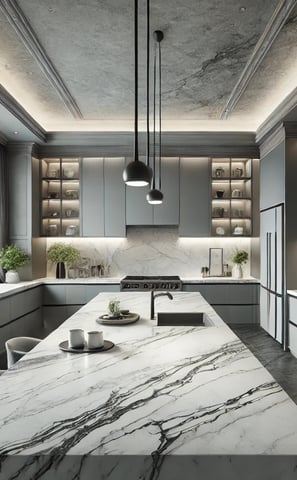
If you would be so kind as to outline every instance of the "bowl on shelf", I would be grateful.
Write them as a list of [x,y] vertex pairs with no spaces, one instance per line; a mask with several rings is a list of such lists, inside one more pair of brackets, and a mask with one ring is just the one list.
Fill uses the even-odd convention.
[[72,236],[77,235],[78,231],[78,226],[76,225],[68,225],[65,230],[65,235],[68,236]]
[[79,197],[79,191],[75,189],[67,189],[65,192],[64,197],[65,195],[65,199],[78,199]]

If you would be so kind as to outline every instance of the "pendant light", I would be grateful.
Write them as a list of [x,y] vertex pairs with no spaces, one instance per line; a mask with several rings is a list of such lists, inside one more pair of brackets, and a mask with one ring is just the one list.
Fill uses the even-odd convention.
[[[156,41],[155,45],[154,56],[154,64],[153,97],[153,177],[151,186],[151,190],[147,194],[146,198],[149,203],[153,205],[162,204],[163,200],[163,194],[161,191],[161,48],[160,44],[164,36],[162,31],[158,30],[154,32],[154,37]],[[157,76],[157,46],[158,48],[158,100],[159,98],[158,107],[158,135],[159,139],[158,144],[158,149],[159,153],[158,158],[158,190],[156,187],[156,118],[157,114],[156,110],[157,100],[156,90]]]
[[[151,182],[152,174],[151,168],[143,162],[139,160],[138,137],[138,0],[134,0],[134,45],[135,67],[135,79],[134,77],[135,85],[134,110],[134,159],[126,167],[123,172],[123,179],[126,185],[137,187],[147,186]],[[149,157],[147,153],[147,162],[149,161]],[[148,11],[149,9],[149,3],[148,5]]]

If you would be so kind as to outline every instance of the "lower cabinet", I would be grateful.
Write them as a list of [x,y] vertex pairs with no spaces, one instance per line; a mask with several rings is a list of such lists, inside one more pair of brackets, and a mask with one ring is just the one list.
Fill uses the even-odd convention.
[[288,319],[289,323],[288,327],[289,340],[288,345],[291,352],[296,358],[297,356],[297,298],[292,296],[288,296]]
[[199,292],[227,324],[259,324],[259,284],[253,284],[191,284],[183,283],[183,291],[193,292],[195,291]]
[[0,320],[0,368],[6,368],[6,356],[5,343],[8,339],[19,336],[30,336],[39,338],[43,338],[45,334],[43,326],[42,311],[42,287],[38,286],[23,292],[17,293],[0,300],[0,309],[1,313]]
[[67,319],[76,312],[84,305],[101,292],[120,292],[120,284],[98,284],[94,285],[80,284],[76,285],[70,284],[64,284],[62,285],[43,285],[43,319],[45,332],[48,334],[62,324]]

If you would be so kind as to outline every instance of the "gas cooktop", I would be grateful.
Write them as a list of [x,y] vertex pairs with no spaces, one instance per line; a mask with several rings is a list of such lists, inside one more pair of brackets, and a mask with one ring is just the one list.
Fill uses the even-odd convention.
[[122,279],[120,283],[121,291],[130,290],[128,291],[158,290],[182,290],[182,282],[179,276],[127,276]]

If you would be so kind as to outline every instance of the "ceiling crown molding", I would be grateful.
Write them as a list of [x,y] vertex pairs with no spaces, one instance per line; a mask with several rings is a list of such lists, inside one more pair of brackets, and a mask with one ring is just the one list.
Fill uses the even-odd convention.
[[0,103],[26,127],[38,138],[43,142],[47,141],[46,140],[46,132],[28,113],[4,88],[1,84],[0,86]]
[[240,98],[245,91],[251,79],[262,62],[290,15],[293,9],[297,4],[297,0],[280,0],[278,5],[264,31],[257,43],[251,56],[245,66],[224,107],[220,119],[227,119],[230,114],[234,109]]
[[[228,157],[236,157],[241,158],[246,157],[259,158],[259,151],[258,147],[255,143],[255,135],[250,132],[164,132],[162,135],[162,156],[186,156],[197,157],[201,156]],[[44,157],[65,156],[69,157],[74,156],[102,156],[106,157],[115,156],[132,156],[133,152],[133,132],[51,132],[46,135],[46,145],[39,146],[38,151],[38,155],[40,158]],[[141,154],[145,155],[146,135],[144,132],[139,132],[139,143]]]
[[8,21],[14,29],[26,48],[35,60],[46,77],[47,79],[54,88],[63,102],[74,118],[82,120],[83,116],[75,100],[72,96],[38,39],[29,22],[16,2],[12,0],[0,0],[0,9],[6,17]]
[[297,88],[295,88],[278,106],[267,118],[258,128],[256,134],[256,142],[259,143],[263,141],[270,133],[271,130],[283,121],[284,117],[295,107],[297,106]]

